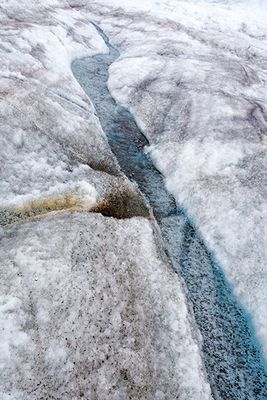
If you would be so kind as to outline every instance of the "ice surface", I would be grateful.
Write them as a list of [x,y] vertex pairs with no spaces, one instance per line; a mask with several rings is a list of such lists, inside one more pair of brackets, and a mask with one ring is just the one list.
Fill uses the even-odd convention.
[[123,399],[210,399],[210,390],[201,369],[201,361],[197,346],[192,337],[193,333],[182,289],[178,278],[159,249],[160,245],[151,225],[147,220],[140,218],[119,221],[96,214],[73,213],[49,216],[39,221],[16,225],[6,230],[1,242],[0,259],[1,270],[0,325],[1,329],[0,390],[2,399],[26,400],[46,398],[67,399]]
[[151,217],[135,186],[121,173],[90,101],[78,84],[71,71],[71,62],[77,57],[92,55],[107,51],[104,41],[89,22],[95,15],[86,2],[52,1],[43,2],[10,0],[2,2],[0,8],[0,174],[0,220],[1,226],[0,352],[0,396],[2,400],[69,399],[167,399],[172,398],[202,400],[212,398],[202,363],[199,342],[178,277],[170,267],[151,219],[130,218],[139,214]]
[[[267,358],[267,320],[266,219],[266,124],[267,8],[264,2],[168,1],[164,2],[120,3],[122,9],[116,13],[114,3],[110,1],[110,15],[101,16],[98,20],[121,52],[120,59],[110,67],[109,87],[116,100],[131,110],[151,144],[149,151],[159,169],[165,174],[167,187],[175,196],[178,204],[184,209],[198,228],[215,258],[223,268],[239,299],[252,316],[253,322]],[[123,7],[130,12],[124,14]]]
[[[70,208],[89,210],[96,207],[101,207],[115,197],[120,208],[119,198],[124,198],[122,208],[127,207],[130,197],[137,197],[135,190],[120,173],[117,162],[110,149],[93,107],[73,76],[71,69],[71,61],[78,56],[92,54],[96,52],[107,51],[105,44],[92,25],[77,11],[57,9],[50,15],[46,9],[30,9],[20,12],[21,22],[17,23],[6,16],[16,14],[17,3],[10,4],[2,18],[1,47],[0,114],[1,137],[0,166],[1,173],[0,188],[0,219],[3,224],[50,211]],[[122,210],[113,210],[112,216],[126,213]],[[134,215],[143,214],[135,210]]]
[[[166,1],[144,0],[140,2],[110,0],[89,2],[85,0],[50,1],[9,0],[1,2],[0,11],[0,127],[0,213],[20,212],[31,207],[53,211],[50,201],[72,208],[73,202],[62,203],[61,198],[76,198],[75,208],[86,210],[96,207],[101,211],[110,197],[117,200],[122,192],[136,194],[135,188],[121,175],[90,102],[72,75],[70,64],[75,58],[107,51],[104,41],[89,21],[93,20],[102,26],[121,53],[120,59],[110,67],[109,87],[115,99],[130,109],[151,143],[150,152],[156,164],[166,177],[167,186],[191,218],[225,272],[241,302],[250,313],[267,357],[267,283],[264,224],[266,220],[265,170],[266,166],[266,32],[267,10],[264,1]],[[126,398],[133,392],[135,397],[148,399],[146,389],[153,399],[183,398],[196,400],[209,398],[210,392],[202,371],[199,349],[194,340],[184,297],[176,276],[169,271],[156,250],[149,223],[143,220],[119,221],[98,216],[66,213],[0,230],[2,243],[1,280],[2,290],[1,323],[5,332],[1,341],[1,360],[4,370],[1,379],[3,399],[29,400],[44,396],[66,398],[93,397],[94,387],[100,398]],[[107,336],[111,342],[112,356],[102,363],[107,353]],[[4,222],[15,222],[4,216]],[[110,321],[115,328],[111,335]],[[94,338],[98,348],[91,345]],[[95,373],[87,375],[91,367]]]
[[112,97],[106,85],[109,76],[108,69],[119,55],[118,51],[111,46],[104,33],[98,28],[99,32],[105,39],[110,50],[110,54],[103,54],[76,60],[72,65],[73,73],[92,101],[104,130],[108,138],[111,149],[117,157],[122,169],[128,177],[136,182],[143,193],[147,198],[160,227],[162,236],[169,253],[172,257],[173,264],[186,283],[187,289],[187,297],[192,305],[195,319],[202,336],[203,359],[214,398],[231,399],[252,399],[265,400],[267,395],[267,374],[261,350],[251,325],[249,317],[236,298],[220,267],[209,252],[197,230],[193,228],[188,220],[175,205],[175,200],[165,187],[163,177],[155,167],[143,148],[149,143],[137,126],[131,113],[116,103]]
[[[1,25],[1,75],[0,90],[1,134],[0,141],[1,145],[0,160],[1,175],[0,190],[0,208],[24,206],[26,202],[46,197],[54,197],[61,194],[76,195],[83,191],[84,185],[91,185],[91,192],[102,192],[101,186],[107,186],[107,182],[113,179],[109,174],[118,174],[117,164],[109,148],[92,106],[73,77],[70,67],[71,59],[86,54],[93,54],[97,51],[105,51],[105,44],[96,32],[94,27],[88,25],[77,11],[71,16],[68,10],[55,10],[54,19],[46,13],[33,23],[34,16],[20,14],[22,20],[19,24],[6,18],[13,10],[12,3],[4,15]],[[94,170],[104,171],[107,175],[94,173]],[[95,194],[90,201],[94,203]]]

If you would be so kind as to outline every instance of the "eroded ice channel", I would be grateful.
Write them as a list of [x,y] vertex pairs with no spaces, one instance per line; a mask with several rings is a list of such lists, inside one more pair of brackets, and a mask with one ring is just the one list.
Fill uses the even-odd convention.
[[118,58],[119,52],[112,46],[104,33],[96,26],[99,33],[105,41],[109,49],[109,54],[103,54],[77,60],[71,65],[74,75],[93,103],[112,150],[116,156],[123,171],[131,180],[135,181],[149,202],[160,227],[169,253],[172,257],[176,269],[185,282],[189,302],[192,306],[196,322],[203,338],[203,358],[213,393],[214,399],[267,400],[267,379],[266,366],[248,316],[236,299],[220,267],[214,260],[197,231],[183,213],[176,205],[174,198],[166,191],[163,179],[144,150],[149,143],[137,126],[134,118],[128,110],[118,105],[112,97],[107,87],[108,73],[109,66]]

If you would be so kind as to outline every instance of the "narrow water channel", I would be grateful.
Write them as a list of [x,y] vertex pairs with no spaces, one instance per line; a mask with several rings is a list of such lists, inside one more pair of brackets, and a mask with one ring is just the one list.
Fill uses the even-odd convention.
[[119,57],[119,52],[109,42],[107,37],[97,25],[96,28],[105,41],[109,49],[109,54],[103,54],[74,61],[72,65],[72,70],[75,77],[92,101],[104,131],[107,135],[110,146],[117,158],[122,170],[131,180],[136,182],[152,208],[159,225],[167,248],[176,269],[185,282],[188,300],[192,305],[195,320],[203,338],[203,353],[204,361],[214,398],[225,400],[267,400],[267,379],[266,366],[248,316],[235,297],[220,267],[213,259],[197,231],[183,213],[177,208],[175,200],[166,190],[162,176],[144,151],[149,142],[139,129],[132,114],[126,109],[118,105],[111,95],[107,87],[108,73],[109,66]]

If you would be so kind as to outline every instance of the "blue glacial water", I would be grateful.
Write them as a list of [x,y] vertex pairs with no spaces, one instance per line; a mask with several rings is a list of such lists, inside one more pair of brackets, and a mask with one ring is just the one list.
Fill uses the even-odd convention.
[[160,227],[167,251],[172,258],[174,267],[185,283],[185,288],[188,301],[191,306],[197,326],[203,338],[202,347],[204,362],[214,399],[231,400],[267,400],[267,369],[249,317],[236,298],[220,267],[216,262],[204,243],[197,230],[187,218],[185,213],[178,208],[174,199],[166,190],[163,178],[144,150],[149,143],[138,127],[132,114],[125,108],[118,105],[111,95],[107,87],[108,73],[109,66],[119,57],[119,52],[109,42],[108,38],[99,27],[95,26],[109,48],[109,54],[103,54],[74,61],[72,65],[73,74],[93,103],[103,129],[107,136],[111,149],[116,156],[123,172],[132,180],[136,182],[152,208],[155,217]]

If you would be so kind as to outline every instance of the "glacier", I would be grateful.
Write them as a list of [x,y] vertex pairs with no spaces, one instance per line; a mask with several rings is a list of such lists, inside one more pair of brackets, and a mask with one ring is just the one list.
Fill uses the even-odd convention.
[[73,76],[71,64],[74,60],[108,53],[108,48],[92,21],[104,30],[120,56],[109,66],[108,89],[118,104],[130,111],[147,141],[144,150],[165,178],[166,188],[175,198],[177,206],[198,232],[214,263],[219,265],[232,291],[247,314],[267,360],[266,188],[266,92],[267,8],[263,1],[205,0],[201,1],[147,0],[137,3],[126,0],[106,0],[90,2],[83,0],[48,0],[44,2],[25,0],[4,0],[0,6],[0,127],[0,212],[1,324],[0,389],[2,400],[65,399],[215,399],[203,360],[203,341],[187,294],[183,275],[172,268],[152,212],[137,186],[126,177],[111,149],[94,106]]
[[100,28],[93,23],[99,33],[105,41],[109,49],[109,54],[102,54],[75,60],[72,65],[74,75],[92,101],[108,139],[111,149],[116,156],[123,172],[133,181],[137,183],[139,188],[148,201],[160,228],[163,239],[168,252],[172,259],[172,264],[186,284],[186,293],[188,302],[192,305],[194,317],[202,338],[203,359],[214,398],[240,398],[244,399],[249,398],[265,399],[267,395],[267,376],[264,362],[259,344],[255,338],[255,333],[251,324],[250,318],[234,296],[221,268],[216,261],[203,241],[202,237],[185,214],[176,206],[174,197],[165,189],[163,177],[155,167],[145,148],[149,143],[136,124],[135,119],[129,111],[115,102],[106,86],[109,76],[109,68],[119,56],[119,52],[111,45],[107,36]]
[[[126,16],[117,13],[117,25],[109,15],[102,19],[102,25],[114,38],[114,44],[120,48],[121,56],[110,68],[109,89],[116,100],[130,109],[151,144],[147,149],[158,168],[166,178],[166,186],[199,229],[206,243],[223,269],[237,296],[251,315],[264,352],[267,358],[267,337],[266,208],[266,56],[267,8],[265,3],[260,1],[216,2],[174,2],[169,1],[161,3],[157,2],[144,3]],[[151,8],[151,15],[145,12],[148,3]],[[125,40],[124,28],[128,34]]]

